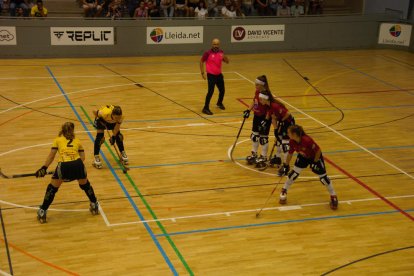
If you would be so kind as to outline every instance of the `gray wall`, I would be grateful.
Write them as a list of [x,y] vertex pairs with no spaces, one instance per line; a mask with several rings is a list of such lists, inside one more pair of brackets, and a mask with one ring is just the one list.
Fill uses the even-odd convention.
[[[36,20],[0,20],[0,26],[16,26],[18,46],[0,46],[0,58],[19,57],[25,58],[34,57],[85,57],[118,56],[167,55],[186,55],[199,54],[210,47],[211,38],[219,37],[227,53],[241,53],[285,51],[353,49],[378,47],[377,40],[379,21],[393,21],[383,15],[367,15],[365,16],[342,16],[287,18],[276,18],[236,19],[228,20],[224,19],[206,20],[155,20],[151,21],[129,20],[86,20],[82,19]],[[116,44],[109,46],[50,46],[50,27],[115,27]],[[157,45],[146,44],[146,27],[186,26],[194,25],[204,25],[204,44]],[[274,24],[285,24],[285,42],[231,43],[231,25],[253,25],[255,24],[261,25]]]
[[365,0],[365,13],[367,14],[380,13],[384,13],[386,9],[391,9],[402,12],[403,16],[404,17],[400,19],[407,19],[408,15],[409,6],[410,0]]

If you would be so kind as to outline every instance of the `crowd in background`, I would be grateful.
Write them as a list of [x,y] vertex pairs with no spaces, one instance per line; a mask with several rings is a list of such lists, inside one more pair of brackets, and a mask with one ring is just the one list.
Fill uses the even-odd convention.
[[[224,18],[230,18],[252,16],[272,16],[285,17],[318,14],[322,14],[323,10],[323,0],[78,0],[79,5],[83,10],[84,17],[105,17],[114,19],[124,17],[129,17],[138,19],[159,18],[186,17],[194,17],[200,19],[221,17]],[[0,13],[2,7],[7,6],[10,16],[24,16],[43,17],[47,16],[48,11],[43,5],[42,0],[0,0]]]

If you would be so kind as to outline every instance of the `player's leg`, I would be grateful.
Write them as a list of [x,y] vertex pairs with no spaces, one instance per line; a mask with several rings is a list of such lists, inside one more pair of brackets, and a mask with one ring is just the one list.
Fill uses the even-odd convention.
[[217,78],[216,76],[211,74],[207,74],[208,87],[208,91],[205,100],[205,104],[203,109],[202,112],[208,115],[213,115],[209,108],[211,98],[212,98],[214,92],[214,88],[216,84]]
[[90,212],[94,215],[100,214],[99,213],[99,204],[98,202],[92,186],[87,178],[83,178],[78,180],[79,186],[85,193],[87,196],[90,202]]
[[49,183],[47,187],[42,205],[40,205],[38,210],[37,213],[37,218],[40,223],[45,223],[46,221],[46,214],[49,207],[53,201],[56,193],[58,192],[59,188],[63,181],[64,180],[60,179],[59,180],[58,169],[57,167],[53,176],[52,175],[51,183]]
[[308,166],[310,162],[310,161],[302,156],[302,155],[298,154],[295,164],[293,168],[287,175],[287,179],[281,191],[279,199],[279,203],[282,204],[286,204],[287,202],[287,192],[296,179],[298,178],[302,170]]
[[225,105],[224,107],[223,103],[225,92],[225,87],[223,74],[220,74],[217,78],[217,84],[216,84],[219,91],[219,95],[217,103],[217,105],[220,109],[225,110]]
[[325,186],[328,191],[330,195],[330,205],[331,209],[336,210],[338,207],[338,199],[331,180],[330,179],[327,174],[323,157],[322,155],[317,163],[312,165],[312,172],[313,172],[318,175],[321,183]]
[[262,119],[260,116],[258,116],[254,115],[253,121],[252,132],[250,138],[252,142],[252,148],[251,155],[247,156],[246,159],[246,160],[249,165],[256,164],[257,154],[259,146],[260,137],[259,132],[259,126]]
[[270,122],[268,119],[267,122],[266,127],[261,127],[259,133],[260,136],[259,141],[262,149],[261,154],[257,161],[257,167],[260,168],[265,169],[267,166],[267,155],[269,144],[269,139],[268,135],[270,130]]
[[123,134],[119,131],[116,137],[116,143],[118,147],[119,151],[120,149],[121,157],[122,159],[125,164],[128,164],[128,160],[129,162],[127,155],[125,151],[123,140],[124,140]]
[[105,139],[104,132],[105,126],[99,121],[97,124],[97,131],[94,143],[94,161],[93,166],[99,169],[102,168],[102,163],[99,154],[101,146],[104,143]]

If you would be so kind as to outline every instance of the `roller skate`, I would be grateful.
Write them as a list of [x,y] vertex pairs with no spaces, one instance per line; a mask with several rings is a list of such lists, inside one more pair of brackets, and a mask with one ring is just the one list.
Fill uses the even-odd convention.
[[128,165],[128,161],[129,161],[125,151],[122,151],[121,154],[121,158],[124,165]]
[[258,159],[257,157],[256,164],[256,168],[258,168],[258,170],[262,171],[266,169],[268,165],[267,160],[268,159],[264,156],[262,154]]
[[92,215],[98,215],[99,213],[99,204],[97,201],[96,203],[90,202],[90,207],[89,209]]
[[282,188],[279,198],[279,203],[283,205],[287,203],[287,190],[283,188]]
[[41,224],[46,223],[46,212],[48,211],[41,209],[43,208],[39,208],[37,212],[37,218],[38,220]]
[[275,154],[269,161],[269,166],[272,167],[280,168],[280,167],[282,163],[282,162],[281,158],[276,156]]
[[100,169],[102,168],[102,163],[100,158],[99,155],[95,155],[94,158],[94,160],[92,164],[95,168]]
[[330,207],[332,210],[336,210],[338,207],[338,199],[336,195],[331,195]]
[[257,155],[258,154],[252,151],[250,156],[247,156],[246,159],[248,165],[251,165],[256,164]]

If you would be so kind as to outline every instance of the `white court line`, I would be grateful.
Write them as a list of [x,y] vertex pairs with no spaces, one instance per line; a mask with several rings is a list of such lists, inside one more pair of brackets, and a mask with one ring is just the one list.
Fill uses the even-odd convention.
[[[236,160],[234,160],[234,163],[243,168],[254,172],[263,174],[267,175],[276,176],[278,175],[275,173],[271,173],[264,171],[260,171],[247,166],[242,164]],[[306,177],[308,176],[301,176],[302,180],[303,178],[308,179],[317,179],[320,178],[316,176],[312,176]],[[231,160],[231,158],[230,154],[233,147],[233,145],[231,145],[228,150],[227,154],[230,160]],[[336,177],[341,177],[344,175],[330,175],[328,176],[332,179],[338,178]],[[236,145],[238,145],[247,141],[250,141],[250,139],[246,139],[236,143]]]
[[[329,126],[319,120],[315,118],[298,108],[297,108],[286,101],[280,98],[279,99],[280,101],[289,106],[293,108],[297,111],[306,116],[335,133],[351,143],[378,159],[395,169],[409,177],[409,178],[414,179],[414,176],[410,174],[393,164],[384,159],[379,156],[353,140]],[[255,83],[241,74],[237,72],[233,72],[243,78],[247,81],[253,84]]]
[[109,228],[110,224],[110,223],[103,209],[101,204],[100,203],[98,207],[99,209],[100,215],[101,215],[107,227],[108,226]]
[[[26,209],[32,209],[37,210],[38,208],[39,207],[34,207],[23,205],[13,203],[1,200],[0,199],[0,203],[7,205],[21,208]],[[86,212],[90,210],[88,209],[61,209],[49,208],[48,211],[68,212]]]
[[8,276],[12,276],[12,275],[2,270],[0,270],[0,275]]
[[[167,221],[176,222],[177,220],[192,219],[203,218],[207,217],[220,216],[231,216],[232,214],[249,213],[260,211],[257,209],[247,209],[245,210],[240,210],[220,212],[203,214],[195,215],[174,217],[168,218],[164,218],[149,220],[128,222],[118,223],[112,223],[107,226],[111,227],[127,225],[138,224],[153,222]],[[298,210],[304,207],[308,207],[328,205],[328,202],[322,202],[320,203],[314,203],[299,205],[285,206],[264,208],[263,210],[276,210],[283,211]],[[358,202],[375,201],[382,200],[379,198],[368,198],[364,199],[349,200],[339,201],[339,203],[344,204],[351,204],[354,202]],[[414,197],[414,195],[405,195],[401,196],[396,196],[386,197],[384,198],[391,199],[410,198]]]

